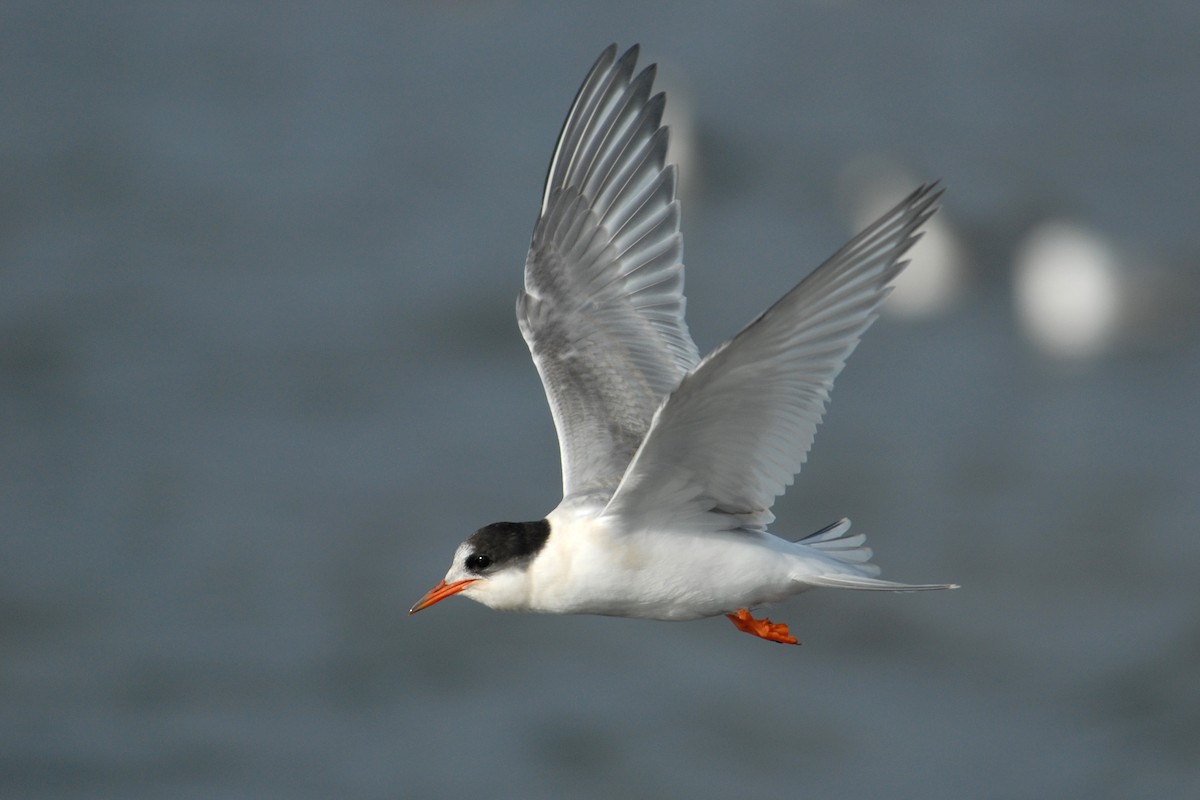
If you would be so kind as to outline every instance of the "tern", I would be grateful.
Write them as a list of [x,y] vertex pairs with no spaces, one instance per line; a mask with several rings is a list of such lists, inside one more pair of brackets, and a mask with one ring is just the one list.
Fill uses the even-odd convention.
[[618,57],[615,43],[603,51],[580,88],[560,134],[550,165],[517,302],[517,320],[545,389],[560,444],[563,500],[540,521],[489,523],[458,546],[446,576],[411,608],[411,615],[457,593],[497,610],[684,620],[726,615],[738,629],[770,641],[796,644],[786,625],[753,617],[750,611],[813,588],[907,591],[957,588],[952,584],[903,584],[879,579],[863,534],[851,535],[845,518],[795,542],[768,533],[774,500],[790,485],[806,459],[836,376],[874,318],[941,193],[935,182],[922,186],[850,241],[744,329],[701,360],[684,320],[682,243],[674,164],[668,164],[663,93],[652,94],[655,64],[635,75],[638,45]]

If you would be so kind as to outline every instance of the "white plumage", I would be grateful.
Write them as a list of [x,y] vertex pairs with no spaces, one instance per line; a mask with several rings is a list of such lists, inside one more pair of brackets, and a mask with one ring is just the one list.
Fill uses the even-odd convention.
[[604,51],[579,91],[555,149],[517,303],[517,318],[545,388],[560,442],[564,498],[540,523],[501,523],[483,528],[459,547],[447,577],[413,608],[414,612],[458,592],[498,609],[558,613],[588,613],[675,620],[729,614],[739,628],[776,641],[794,641],[783,626],[750,618],[746,610],[815,587],[903,590],[952,588],[948,585],[908,585],[879,580],[863,537],[846,535],[851,523],[844,519],[796,543],[768,534],[772,505],[804,464],[836,375],[875,317],[923,223],[933,214],[940,191],[924,185],[861,233],[757,319],[701,361],[684,322],[682,243],[674,166],[666,164],[667,132],[661,125],[664,95],[651,95],[654,65],[634,76],[637,46],[618,58],[615,44]]

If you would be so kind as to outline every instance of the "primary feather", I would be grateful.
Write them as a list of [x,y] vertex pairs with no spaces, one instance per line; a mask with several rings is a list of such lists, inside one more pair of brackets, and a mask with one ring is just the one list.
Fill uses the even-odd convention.
[[615,44],[604,51],[582,86],[565,123],[550,166],[541,211],[525,266],[525,286],[517,301],[517,318],[545,388],[560,442],[564,497],[610,497],[647,430],[655,410],[700,358],[684,321],[682,242],[674,166],[666,165],[667,129],[661,125],[663,94],[649,96],[655,70],[652,65],[633,78],[636,46],[617,59]]
[[939,191],[931,184],[917,190],[855,238],[732,339],[722,344],[685,376],[653,418],[652,425],[604,513],[660,526],[684,521],[724,529],[736,527],[763,528],[773,520],[770,508],[805,462],[834,381],[890,290],[890,283],[906,264],[900,259],[919,236],[917,230],[935,210]]

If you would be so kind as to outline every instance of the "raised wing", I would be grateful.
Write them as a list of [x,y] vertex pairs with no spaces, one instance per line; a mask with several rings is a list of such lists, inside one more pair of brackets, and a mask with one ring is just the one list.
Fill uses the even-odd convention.
[[652,426],[604,513],[621,516],[625,526],[764,527],[774,518],[769,509],[804,464],[834,380],[866,329],[872,324],[893,280],[908,262],[899,260],[920,235],[916,230],[935,212],[940,190],[924,185],[855,238],[736,336],[719,347],[685,378],[654,417]]
[[666,165],[667,129],[661,125],[664,95],[650,95],[655,71],[653,64],[632,78],[638,52],[636,45],[617,60],[615,44],[604,51],[584,82],[567,117],[549,169],[542,205],[526,264],[524,289],[517,301],[517,319],[543,383],[558,434],[561,452],[564,496],[611,495],[648,429],[655,409],[700,358],[684,323],[682,244],[674,167]]

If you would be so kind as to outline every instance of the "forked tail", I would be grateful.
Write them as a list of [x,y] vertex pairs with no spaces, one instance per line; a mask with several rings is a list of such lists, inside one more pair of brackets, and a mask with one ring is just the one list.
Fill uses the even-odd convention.
[[840,565],[844,565],[848,569],[821,574],[809,574],[796,578],[807,584],[818,587],[887,591],[921,591],[959,588],[957,584],[906,584],[878,579],[879,567],[870,562],[872,550],[865,545],[866,534],[846,535],[851,526],[851,521],[845,517],[797,542],[813,548]]

